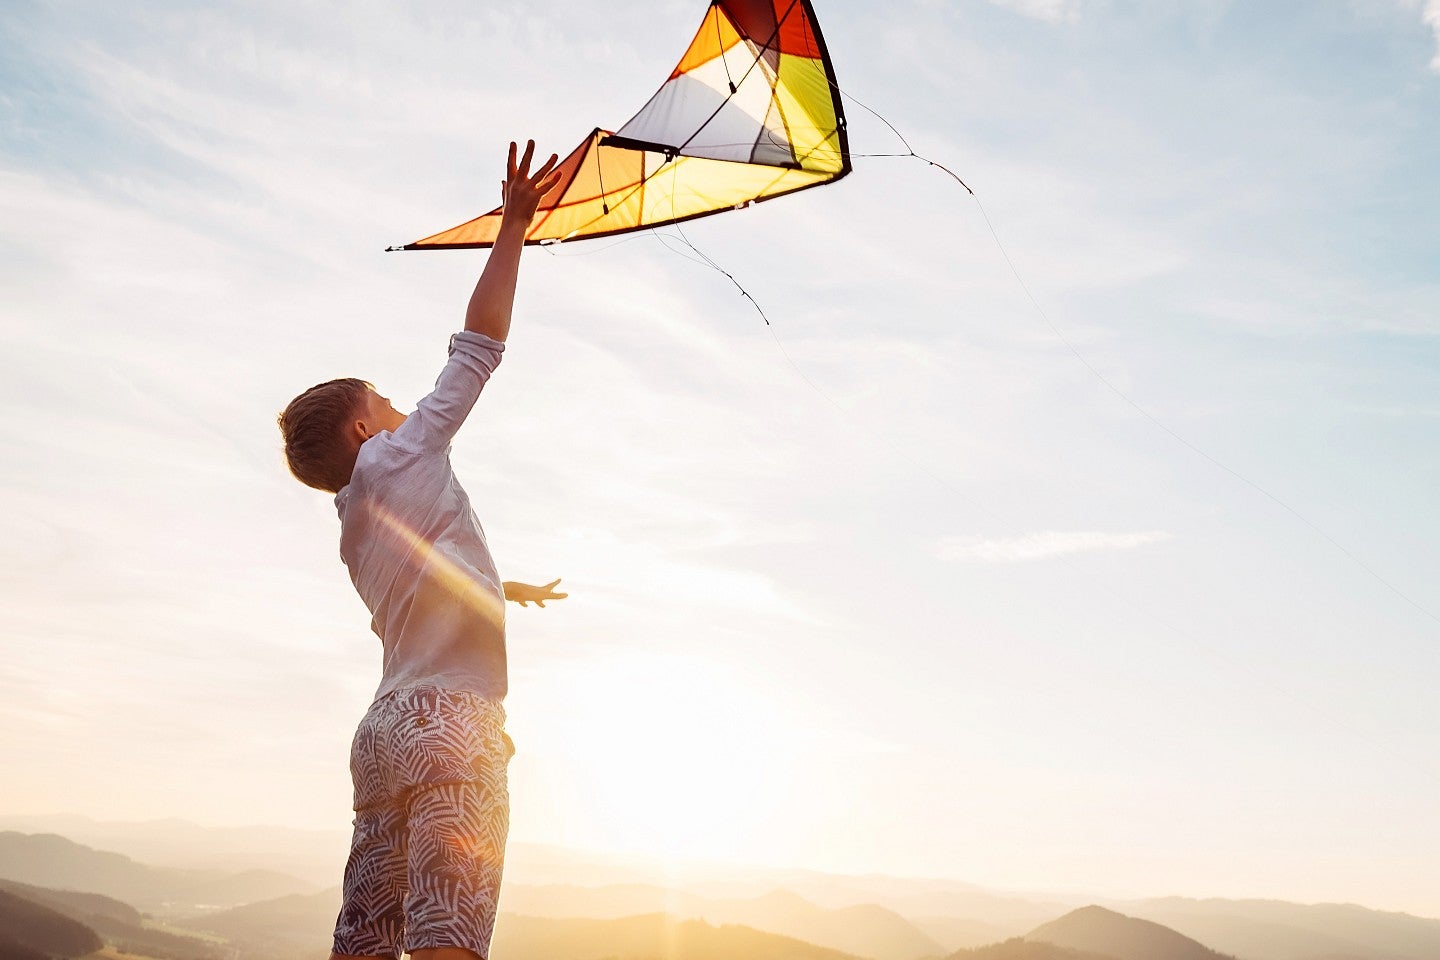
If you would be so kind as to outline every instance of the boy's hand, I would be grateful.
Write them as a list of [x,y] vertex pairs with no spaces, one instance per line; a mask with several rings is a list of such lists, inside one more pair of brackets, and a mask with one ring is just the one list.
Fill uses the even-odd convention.
[[529,168],[534,152],[534,140],[527,143],[522,159],[517,162],[517,144],[511,141],[508,158],[507,177],[502,183],[503,216],[495,242],[466,310],[464,329],[502,342],[508,339],[521,251],[540,202],[544,195],[558,184],[562,175],[556,168],[559,156],[554,154],[531,176]]
[[554,592],[553,588],[561,581],[557,579],[541,587],[517,582],[504,582],[503,587],[506,600],[518,602],[522,607],[527,606],[529,602],[535,602],[538,607],[544,608],[546,600],[555,600],[567,598],[568,594],[561,592]]
[[528,171],[534,154],[535,144],[533,140],[529,140],[522,156],[517,164],[517,144],[512,141],[510,145],[507,166],[507,177],[501,186],[504,211],[502,221],[518,222],[528,227],[534,217],[540,201],[560,180],[561,172],[555,168],[559,159],[555,153],[532,175]]

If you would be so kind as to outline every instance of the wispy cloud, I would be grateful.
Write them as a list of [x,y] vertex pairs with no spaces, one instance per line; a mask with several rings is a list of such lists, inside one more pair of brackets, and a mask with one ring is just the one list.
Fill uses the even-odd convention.
[[1431,31],[1435,39],[1435,51],[1428,66],[1431,71],[1440,73],[1440,0],[1399,0],[1399,8],[1409,12],[1419,10],[1421,22]]
[[1421,13],[1422,20],[1436,36],[1437,46],[1436,52],[1430,62],[1430,70],[1440,73],[1440,0],[1426,0]]
[[956,537],[942,539],[936,552],[941,560],[957,562],[1004,563],[1029,561],[1087,552],[1127,550],[1170,539],[1170,534],[1163,531],[1147,531],[1124,533],[1110,533],[1090,531],[1044,531],[1033,534],[1008,538]]
[[[1074,23],[1079,17],[1079,0],[989,0],[992,4],[1010,9],[1026,17],[1052,23]],[[1436,0],[1431,0],[1432,7]]]

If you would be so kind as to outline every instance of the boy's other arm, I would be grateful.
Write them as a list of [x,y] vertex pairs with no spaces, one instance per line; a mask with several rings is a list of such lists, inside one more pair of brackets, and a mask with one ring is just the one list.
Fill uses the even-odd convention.
[[517,164],[517,143],[511,142],[509,150],[506,179],[501,186],[504,211],[496,240],[467,306],[464,329],[503,342],[507,339],[511,321],[520,258],[526,234],[533,220],[542,197],[559,182],[561,174],[555,168],[559,156],[554,154],[532,175],[528,170],[534,154],[534,141],[530,140]]
[[556,592],[552,589],[561,581],[557,579],[541,587],[517,582],[504,582],[502,586],[506,600],[517,602],[522,606],[527,606],[529,602],[535,602],[537,606],[544,608],[546,600],[555,600],[567,598],[568,594],[563,592]]

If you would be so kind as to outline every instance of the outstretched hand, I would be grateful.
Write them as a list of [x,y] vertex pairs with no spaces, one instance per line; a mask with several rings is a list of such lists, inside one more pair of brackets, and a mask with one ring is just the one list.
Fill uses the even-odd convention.
[[521,157],[517,163],[517,142],[510,143],[507,165],[507,176],[501,187],[505,219],[518,218],[527,226],[533,220],[541,198],[558,184],[561,178],[561,171],[555,168],[559,161],[558,154],[552,154],[533,175],[528,171],[534,155],[535,144],[533,140],[529,140]]
[[569,595],[563,592],[555,592],[553,588],[561,582],[559,578],[543,586],[538,586],[515,582],[505,582],[503,586],[505,598],[519,603],[523,608],[533,601],[538,607],[544,608],[545,601],[563,599]]

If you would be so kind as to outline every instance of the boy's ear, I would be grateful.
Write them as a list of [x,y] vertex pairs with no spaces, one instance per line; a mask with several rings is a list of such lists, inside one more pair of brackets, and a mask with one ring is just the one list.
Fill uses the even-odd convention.
[[374,435],[364,420],[358,419],[352,422],[351,431],[351,435],[356,439],[359,444],[362,444]]

